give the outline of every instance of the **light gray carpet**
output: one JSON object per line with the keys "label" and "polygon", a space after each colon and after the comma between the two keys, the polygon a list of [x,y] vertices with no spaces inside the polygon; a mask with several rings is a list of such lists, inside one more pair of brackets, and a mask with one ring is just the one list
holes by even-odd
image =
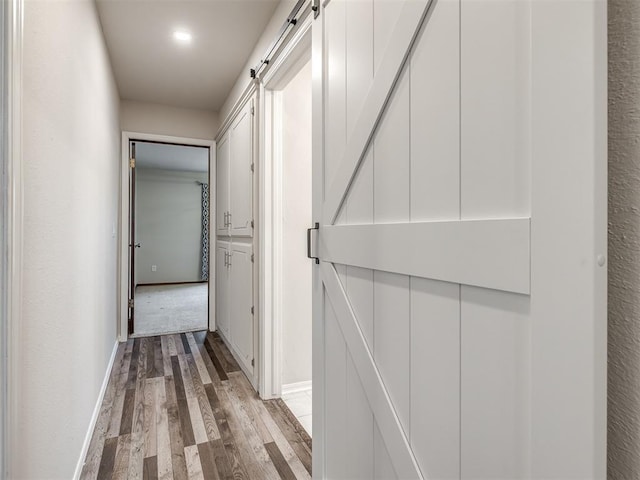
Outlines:
{"label": "light gray carpet", "polygon": [[155,286],[140,286],[136,288],[135,305],[134,332],[135,336],[161,334],[201,330],[208,329],[208,283],[201,284],[190,284]]}

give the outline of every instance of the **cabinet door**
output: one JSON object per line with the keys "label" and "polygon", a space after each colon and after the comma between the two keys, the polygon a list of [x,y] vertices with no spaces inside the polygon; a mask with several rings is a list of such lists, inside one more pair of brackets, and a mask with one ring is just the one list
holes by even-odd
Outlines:
{"label": "cabinet door", "polygon": [[231,266],[230,270],[231,284],[230,290],[231,342],[246,370],[252,374],[253,370],[252,362],[253,358],[253,324],[254,316],[252,312],[253,300],[253,271],[251,259],[252,246],[248,244],[239,244],[233,243],[231,247]]}
{"label": "cabinet door", "polygon": [[252,99],[245,106],[231,128],[230,137],[230,180],[231,232],[231,236],[252,236],[253,230],[251,224],[253,217],[253,174],[252,170],[253,158],[253,116],[251,112],[253,103]]}
{"label": "cabinet door", "polygon": [[220,141],[217,148],[217,161],[216,190],[216,230],[218,235],[228,235],[228,227],[226,224],[226,215],[229,211],[229,178],[230,148],[229,135],[227,134]]}
{"label": "cabinet door", "polygon": [[226,257],[229,252],[229,244],[226,242],[217,242],[216,249],[216,329],[223,334],[228,340],[230,336],[229,326],[230,312],[229,304],[230,302],[229,296],[230,288],[230,271],[226,264]]}

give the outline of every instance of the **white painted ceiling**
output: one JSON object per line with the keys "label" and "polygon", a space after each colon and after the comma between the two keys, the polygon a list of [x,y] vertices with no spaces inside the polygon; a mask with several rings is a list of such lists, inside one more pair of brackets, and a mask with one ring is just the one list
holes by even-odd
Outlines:
{"label": "white painted ceiling", "polygon": [[200,172],[208,172],[209,158],[209,148],[141,142],[136,141],[136,168],[150,168],[177,171]]}
{"label": "white painted ceiling", "polygon": [[[97,0],[98,10],[120,94],[123,99],[149,102],[180,107],[219,110],[278,4],[280,0]],[[172,35],[178,29],[188,30],[194,38],[190,45],[181,45],[175,42]]]}

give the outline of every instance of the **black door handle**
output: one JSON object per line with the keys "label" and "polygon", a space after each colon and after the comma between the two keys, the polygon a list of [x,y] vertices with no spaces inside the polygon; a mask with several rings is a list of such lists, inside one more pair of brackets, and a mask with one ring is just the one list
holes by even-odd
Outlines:
{"label": "black door handle", "polygon": [[318,257],[312,256],[311,247],[311,232],[314,230],[319,230],[319,223],[315,223],[314,227],[307,229],[307,255],[309,259],[314,259],[316,264],[319,264],[320,262]]}

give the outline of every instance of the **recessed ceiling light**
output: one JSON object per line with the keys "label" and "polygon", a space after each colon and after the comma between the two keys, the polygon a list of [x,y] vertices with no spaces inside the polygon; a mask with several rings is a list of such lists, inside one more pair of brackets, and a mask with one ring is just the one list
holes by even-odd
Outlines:
{"label": "recessed ceiling light", "polygon": [[192,34],[184,30],[177,30],[173,32],[173,37],[176,42],[183,44],[187,44],[191,43],[192,39]]}

